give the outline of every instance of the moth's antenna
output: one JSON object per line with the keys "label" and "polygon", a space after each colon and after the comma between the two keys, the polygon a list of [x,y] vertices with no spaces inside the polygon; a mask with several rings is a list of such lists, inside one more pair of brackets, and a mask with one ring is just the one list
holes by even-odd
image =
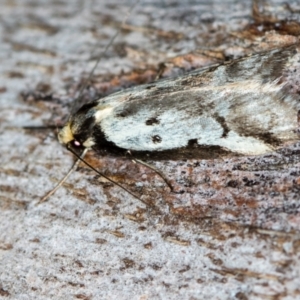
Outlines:
{"label": "moth's antenna", "polygon": [[[132,5],[129,9],[124,19],[123,20],[121,25],[115,33],[113,37],[111,38],[109,42],[106,46],[103,51],[99,56],[94,66],[90,72],[87,79],[86,79],[84,83],[81,87],[79,91],[79,95],[76,98],[75,102],[81,97],[83,92],[86,88],[88,86],[89,82],[93,75],[99,63],[115,40],[121,31],[128,19],[136,5],[141,1],[139,0],[136,1],[136,2],[132,4]],[[76,107],[75,103],[73,107]]]}
{"label": "moth's antenna", "polygon": [[[128,190],[99,172],[90,165],[85,161],[83,159],[87,151],[87,149],[86,148],[80,156],[79,156],[75,153],[69,149],[77,158],[77,160],[69,171],[64,177],[57,185],[57,186],[45,195],[38,203],[38,204],[45,201],[58,190],[63,183],[67,180],[70,175],[78,166],[81,161],[82,161],[97,173],[126,191],[130,194],[144,203],[148,205],[147,203],[146,203]],[[103,51],[99,56],[96,62],[96,63],[90,72],[88,77],[85,81],[85,82],[82,86],[79,91],[78,97],[74,100],[74,106],[72,107],[76,107],[76,103],[80,98],[84,90],[87,86],[91,78],[101,59],[103,58],[107,51],[121,31],[128,18],[131,14],[132,11],[139,2],[141,0],[137,0],[129,9],[121,25],[118,29],[114,35],[110,40]]]}
{"label": "moth's antenna", "polygon": [[60,188],[68,178],[73,171],[77,168],[79,164],[86,154],[88,150],[89,149],[85,148],[81,155],[79,157],[73,165],[71,169],[69,171],[64,177],[64,178],[60,180],[58,184],[57,184],[55,188],[54,188],[49,192],[41,199],[40,200],[37,204],[44,202]]}
{"label": "moth's antenna", "polygon": [[62,128],[55,125],[51,125],[49,126],[22,126],[21,128],[25,130],[33,131],[37,130],[38,131],[47,130],[60,129]]}
{"label": "moth's antenna", "polygon": [[[76,164],[81,161],[82,162],[84,163],[95,172],[110,182],[116,185],[121,188],[134,197],[142,202],[146,205],[149,206],[149,203],[146,202],[140,198],[123,186],[117,182],[103,174],[93,167],[93,166],[83,159],[88,149],[86,148],[81,155],[78,155],[71,147],[67,145],[67,149],[74,154],[77,158]],[[72,172],[73,167],[69,172],[68,174]],[[74,165],[75,167],[75,164]]]}

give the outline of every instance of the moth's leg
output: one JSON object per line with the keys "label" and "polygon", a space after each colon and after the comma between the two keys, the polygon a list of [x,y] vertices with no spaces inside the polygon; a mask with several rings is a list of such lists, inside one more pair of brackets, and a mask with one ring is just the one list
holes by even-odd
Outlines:
{"label": "moth's leg", "polygon": [[159,80],[160,78],[161,80],[162,75],[164,72],[166,68],[166,65],[164,63],[160,63],[158,67],[157,75],[156,76],[154,80],[155,81]]}
{"label": "moth's leg", "polygon": [[[145,166],[149,168],[159,175],[165,182],[170,189],[172,193],[173,191],[174,193],[174,189],[173,187],[169,181],[162,172],[153,166],[141,160],[134,158],[132,158],[133,161],[140,164]],[[128,154],[132,155],[130,151],[127,151]]]}
{"label": "moth's leg", "polygon": [[58,183],[55,188],[54,188],[50,191],[41,199],[40,200],[37,204],[44,202],[60,188],[69,177],[73,171],[75,171],[79,165],[81,161],[82,160],[83,160],[88,150],[87,148],[86,148],[77,159],[70,170],[69,171]]}
{"label": "moth's leg", "polygon": [[168,186],[170,188],[171,192],[174,192],[174,189],[172,185],[162,172],[153,166],[141,160],[133,158],[133,161],[140,164],[145,166],[149,168],[159,175],[165,182]]}

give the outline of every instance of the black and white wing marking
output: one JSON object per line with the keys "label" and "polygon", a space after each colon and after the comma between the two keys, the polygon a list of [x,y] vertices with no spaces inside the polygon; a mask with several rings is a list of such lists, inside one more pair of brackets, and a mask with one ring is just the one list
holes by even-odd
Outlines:
{"label": "black and white wing marking", "polygon": [[95,110],[96,122],[107,139],[118,147],[136,151],[161,151],[186,147],[191,141],[201,146],[218,146],[233,152],[244,154],[260,154],[268,152],[285,141],[300,139],[295,129],[298,128],[297,113],[300,109],[299,98],[294,95],[288,94],[284,76],[293,70],[295,63],[300,57],[297,46],[293,46],[274,50],[204,69],[198,70],[176,79],[164,80],[119,92],[99,100]]}

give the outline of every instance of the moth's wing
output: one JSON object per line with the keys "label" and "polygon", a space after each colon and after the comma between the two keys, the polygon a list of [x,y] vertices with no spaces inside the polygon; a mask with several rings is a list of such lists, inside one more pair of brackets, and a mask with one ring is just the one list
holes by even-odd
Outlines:
{"label": "moth's wing", "polygon": [[[288,47],[234,61],[230,63],[196,71],[175,79],[161,81],[124,91],[105,98],[99,104],[99,124],[107,139],[119,147],[139,151],[159,151],[182,148],[186,147],[192,143],[204,146],[219,146],[233,152],[248,154],[258,154],[270,151],[285,140],[294,140],[300,137],[294,132],[298,125],[297,120],[297,112],[300,108],[298,99],[293,96],[286,96],[286,85],[280,81],[295,48]],[[108,113],[104,114],[100,107],[109,107]]]}

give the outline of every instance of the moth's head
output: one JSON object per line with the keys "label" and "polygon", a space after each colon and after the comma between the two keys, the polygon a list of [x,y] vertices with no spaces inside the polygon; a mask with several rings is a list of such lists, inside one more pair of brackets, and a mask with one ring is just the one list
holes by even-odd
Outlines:
{"label": "moth's head", "polygon": [[58,139],[60,143],[64,145],[68,148],[75,150],[82,150],[86,148],[91,148],[95,143],[93,137],[93,132],[95,124],[95,113],[94,109],[95,105],[92,103],[90,103],[85,105],[69,118],[69,120],[63,128],[59,131],[58,135]]}

